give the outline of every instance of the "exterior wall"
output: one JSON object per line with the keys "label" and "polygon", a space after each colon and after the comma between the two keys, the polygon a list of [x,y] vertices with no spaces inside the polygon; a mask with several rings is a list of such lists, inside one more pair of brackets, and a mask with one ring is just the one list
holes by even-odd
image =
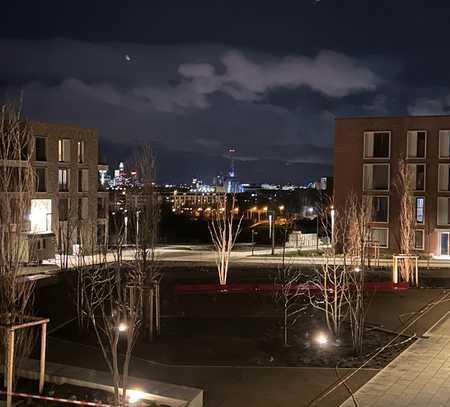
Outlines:
{"label": "exterior wall", "polygon": [[[85,234],[94,239],[92,243],[96,244],[96,227],[99,222],[107,225],[107,219],[98,219],[97,212],[97,197],[104,197],[107,215],[108,193],[98,191],[98,136],[96,130],[65,125],[33,122],[32,126],[34,138],[33,143],[37,136],[46,137],[46,161],[36,161],[36,151],[33,147],[33,168],[45,167],[47,171],[46,178],[46,192],[36,192],[34,198],[52,199],[52,229],[59,242],[60,236],[60,226],[58,209],[60,198],[69,198],[69,216],[68,227],[72,230],[80,224]],[[58,143],[59,139],[70,139],[70,162],[58,162]],[[59,192],[58,173],[59,168],[70,168],[69,192]],[[88,215],[86,220],[80,221],[78,217],[78,198],[88,197]],[[79,169],[88,169],[88,188],[86,192],[78,192],[78,185]],[[84,163],[78,163],[77,146],[77,141],[85,141]],[[76,231],[72,232],[72,241],[69,248],[77,241]]]}
{"label": "exterior wall", "polygon": [[[373,224],[373,226],[389,227],[389,251],[398,252],[399,232],[399,198],[396,193],[394,184],[398,175],[398,163],[401,158],[407,158],[407,130],[423,130],[427,131],[426,142],[426,159],[407,159],[407,163],[425,163],[425,192],[416,192],[415,196],[425,196],[425,225],[418,225],[415,229],[424,229],[424,250],[418,251],[424,254],[439,255],[439,238],[438,231],[443,230],[450,230],[450,227],[437,226],[437,196],[450,197],[448,192],[438,192],[438,171],[439,163],[450,163],[449,159],[439,159],[439,130],[445,130],[450,129],[450,116],[424,116],[422,117],[340,118],[336,120],[335,127],[334,187],[335,205],[338,211],[344,209],[346,197],[352,191],[362,198],[363,190],[363,164],[381,162],[390,164],[389,192],[371,193],[367,195],[390,195],[388,224]],[[378,159],[364,159],[364,135],[366,131],[391,131],[390,150],[390,159],[386,160]]]}

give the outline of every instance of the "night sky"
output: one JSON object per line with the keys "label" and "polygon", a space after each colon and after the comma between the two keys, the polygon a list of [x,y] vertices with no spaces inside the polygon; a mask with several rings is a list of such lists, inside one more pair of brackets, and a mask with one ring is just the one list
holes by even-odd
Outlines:
{"label": "night sky", "polygon": [[237,170],[240,181],[255,182],[299,183],[332,174],[333,136],[334,117],[351,115],[446,114],[450,105],[450,5],[448,1],[418,0],[366,1],[362,0],[232,1],[89,1],[13,1],[3,5],[0,15],[0,98],[15,101],[23,90],[25,113],[30,119],[74,124],[99,129],[103,157],[111,166],[128,159],[137,145],[151,143],[157,155],[160,182],[186,182],[197,176],[210,183],[213,175],[227,169],[226,153],[229,146],[237,147]]}

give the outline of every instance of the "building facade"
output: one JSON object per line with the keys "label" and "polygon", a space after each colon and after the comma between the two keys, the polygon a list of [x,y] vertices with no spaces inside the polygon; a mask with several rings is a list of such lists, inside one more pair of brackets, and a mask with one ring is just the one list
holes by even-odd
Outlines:
{"label": "building facade", "polygon": [[72,253],[80,248],[84,248],[88,251],[107,244],[108,230],[108,193],[102,189],[99,183],[99,171],[105,171],[105,166],[98,163],[98,136],[96,130],[56,124],[32,122],[33,138],[33,150],[32,163],[36,176],[36,191],[32,199],[30,215],[31,233],[53,233],[56,240],[57,248],[61,251]]}
{"label": "building facade", "polygon": [[412,180],[415,226],[413,248],[418,253],[440,257],[450,256],[450,116],[421,116],[415,117],[340,118],[336,120],[335,134],[334,185],[334,198],[337,211],[344,209],[347,197],[351,191],[361,197],[367,197],[371,207],[371,220],[372,240],[382,248],[398,253],[399,247],[400,212],[398,191],[395,186],[399,176],[399,161],[405,159]]}

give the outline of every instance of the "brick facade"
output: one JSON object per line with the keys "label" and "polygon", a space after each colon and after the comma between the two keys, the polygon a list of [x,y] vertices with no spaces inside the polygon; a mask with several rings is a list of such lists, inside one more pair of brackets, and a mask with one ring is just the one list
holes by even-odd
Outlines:
{"label": "brick facade", "polygon": [[[399,232],[399,199],[395,184],[398,174],[398,162],[403,157],[414,171],[425,171],[424,177],[425,185],[423,190],[413,192],[416,198],[424,198],[424,212],[423,221],[416,224],[416,230],[424,230],[417,235],[423,237],[423,247],[416,248],[419,253],[436,255],[447,255],[450,226],[450,216],[444,213],[450,194],[446,186],[448,174],[447,164],[450,164],[447,130],[450,130],[450,116],[425,116],[421,117],[387,117],[337,118],[335,125],[334,191],[335,205],[338,211],[344,208],[346,198],[352,190],[359,196],[388,196],[388,218],[386,222],[372,222],[371,227],[380,229],[388,228],[388,242],[386,249],[393,252],[398,252]],[[373,139],[364,134],[373,134],[379,132],[390,132],[390,154],[388,158],[367,157],[367,150],[373,147]],[[372,173],[375,164],[380,168],[386,163],[389,167],[388,190],[371,190],[366,184],[374,181],[367,181],[363,172]],[[411,157],[408,142],[412,145],[422,136],[425,131],[425,157]],[[438,199],[441,205],[438,213]]]}

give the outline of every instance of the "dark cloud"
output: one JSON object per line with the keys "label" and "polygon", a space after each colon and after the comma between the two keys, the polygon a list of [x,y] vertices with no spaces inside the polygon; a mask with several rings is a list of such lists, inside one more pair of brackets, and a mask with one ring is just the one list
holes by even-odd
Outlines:
{"label": "dark cloud", "polygon": [[[32,119],[74,123],[99,129],[103,144],[111,161],[126,160],[124,148],[110,149],[114,145],[151,143],[157,147],[165,161],[161,166],[160,176],[166,179],[199,176],[195,167],[204,168],[202,160],[210,166],[204,173],[213,174],[225,169],[224,153],[230,145],[236,146],[243,167],[240,173],[243,180],[258,177],[281,181],[305,182],[310,173],[306,167],[328,171],[315,176],[328,175],[332,157],[333,121],[338,105],[348,99],[374,94],[384,83],[382,74],[373,70],[363,59],[328,50],[319,51],[311,56],[298,54],[277,55],[216,45],[152,46],[129,43],[94,43],[60,39],[33,41],[2,39],[0,43],[0,54],[9,56],[8,64],[0,64],[0,78],[5,85],[3,94],[11,97],[23,90],[26,111]],[[189,159],[196,158],[192,165],[181,164],[180,154]],[[292,170],[300,165],[304,169],[297,173]],[[373,106],[382,104],[383,100],[378,99]]]}

